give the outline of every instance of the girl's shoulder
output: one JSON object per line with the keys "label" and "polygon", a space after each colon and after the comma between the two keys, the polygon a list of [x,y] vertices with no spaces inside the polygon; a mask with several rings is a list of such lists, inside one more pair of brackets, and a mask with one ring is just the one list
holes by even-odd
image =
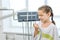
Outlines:
{"label": "girl's shoulder", "polygon": [[53,28],[56,28],[56,25],[52,23],[49,25]]}
{"label": "girl's shoulder", "polygon": [[57,30],[57,26],[55,24],[51,23],[49,27],[49,29],[56,30]]}

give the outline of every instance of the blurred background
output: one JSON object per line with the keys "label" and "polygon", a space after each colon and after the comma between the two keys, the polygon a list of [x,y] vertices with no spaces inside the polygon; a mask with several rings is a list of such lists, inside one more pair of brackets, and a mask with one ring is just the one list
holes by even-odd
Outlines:
{"label": "blurred background", "polygon": [[[22,22],[18,21],[18,16],[16,15],[20,12],[24,12],[24,13],[27,12],[27,15],[24,16],[28,17],[30,15],[31,18],[31,16],[30,14],[32,13],[33,14],[35,12],[37,12],[39,6],[40,7],[43,5],[48,5],[52,7],[54,15],[54,19],[56,23],[56,25],[58,29],[58,34],[60,38],[60,4],[59,6],[60,2],[59,0],[0,0],[0,40],[32,40],[32,35],[34,30],[33,25],[34,22],[37,22],[35,21],[26,21],[25,23],[24,19]],[[29,11],[31,13],[28,15]],[[26,20],[28,20],[27,18]],[[23,14],[23,15],[24,15],[25,14]],[[34,17],[35,19],[35,16]]]}

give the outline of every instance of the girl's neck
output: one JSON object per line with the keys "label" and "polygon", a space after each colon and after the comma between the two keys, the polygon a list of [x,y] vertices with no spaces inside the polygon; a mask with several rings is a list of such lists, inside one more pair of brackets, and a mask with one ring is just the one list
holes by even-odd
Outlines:
{"label": "girl's neck", "polygon": [[47,21],[42,22],[42,24],[51,23],[51,21],[49,20],[45,20]]}
{"label": "girl's neck", "polygon": [[41,23],[43,24],[41,25],[43,28],[47,28],[51,23],[51,21],[49,20],[46,21]]}

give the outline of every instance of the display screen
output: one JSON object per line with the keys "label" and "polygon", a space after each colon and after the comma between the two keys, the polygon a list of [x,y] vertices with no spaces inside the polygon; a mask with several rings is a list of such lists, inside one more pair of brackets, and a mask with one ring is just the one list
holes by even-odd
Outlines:
{"label": "display screen", "polygon": [[19,22],[26,21],[24,22],[29,21],[39,21],[38,17],[37,12],[19,12],[17,13],[18,19]]}

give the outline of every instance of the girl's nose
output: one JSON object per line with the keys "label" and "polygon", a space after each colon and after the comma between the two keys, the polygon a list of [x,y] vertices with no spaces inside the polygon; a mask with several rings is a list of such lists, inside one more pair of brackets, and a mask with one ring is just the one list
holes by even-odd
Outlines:
{"label": "girl's nose", "polygon": [[37,18],[41,19],[43,17],[40,16]]}
{"label": "girl's nose", "polygon": [[43,19],[41,16],[37,17],[41,20]]}
{"label": "girl's nose", "polygon": [[40,16],[37,17],[40,19]]}

